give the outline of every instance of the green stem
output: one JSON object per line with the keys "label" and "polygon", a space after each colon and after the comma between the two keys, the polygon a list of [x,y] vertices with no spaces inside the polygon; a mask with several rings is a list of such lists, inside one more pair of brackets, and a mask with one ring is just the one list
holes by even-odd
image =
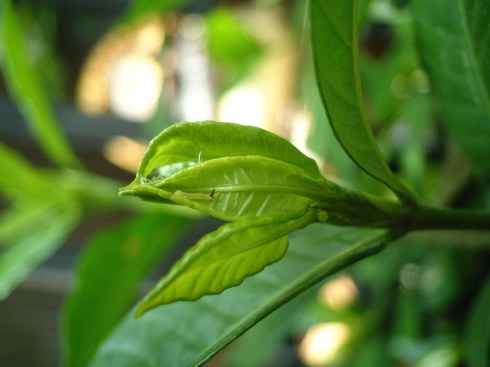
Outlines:
{"label": "green stem", "polygon": [[356,191],[343,188],[339,188],[333,197],[337,199],[313,205],[316,207],[326,210],[329,216],[328,222],[335,225],[379,228],[390,228],[400,233],[405,233],[410,231],[451,229],[466,230],[490,230],[490,212],[472,209],[441,208],[422,205],[410,207],[403,203],[387,200],[379,197],[375,197]]}
{"label": "green stem", "polygon": [[444,208],[440,208],[421,205],[415,213],[410,225],[409,230],[423,230],[450,229],[485,230],[490,230],[490,212],[485,212],[478,210],[462,209]]}

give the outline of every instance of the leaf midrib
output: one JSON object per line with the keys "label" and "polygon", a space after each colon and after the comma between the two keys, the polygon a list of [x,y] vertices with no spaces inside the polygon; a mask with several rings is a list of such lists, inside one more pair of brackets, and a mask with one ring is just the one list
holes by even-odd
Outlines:
{"label": "leaf midrib", "polygon": [[253,193],[262,192],[269,192],[289,194],[294,194],[322,201],[328,201],[328,195],[320,191],[303,189],[294,186],[280,185],[258,185],[254,184],[252,185],[232,185],[226,186],[200,187],[194,188],[186,192],[193,194],[198,193],[206,193],[213,194],[216,198],[221,193],[238,193],[249,192]]}

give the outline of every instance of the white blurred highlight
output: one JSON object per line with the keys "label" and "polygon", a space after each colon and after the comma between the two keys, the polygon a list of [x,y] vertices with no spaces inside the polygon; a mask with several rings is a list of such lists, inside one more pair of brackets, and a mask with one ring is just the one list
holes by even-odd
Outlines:
{"label": "white blurred highlight", "polygon": [[321,366],[333,360],[339,350],[347,341],[350,335],[350,328],[345,324],[337,322],[332,322],[330,323],[323,323],[312,326],[307,332],[299,347],[299,352],[302,360],[311,366]]}
{"label": "white blurred highlight", "polygon": [[135,54],[122,57],[114,63],[109,76],[108,90],[109,96],[109,103],[114,113],[122,118],[139,122],[143,122],[150,118],[156,110],[163,82],[163,71],[160,65],[156,61],[149,57],[139,56]]}
{"label": "white blurred highlight", "polygon": [[346,275],[342,275],[328,282],[321,287],[318,295],[321,302],[333,309],[342,309],[350,306],[358,299],[359,295],[358,289],[352,278]]}

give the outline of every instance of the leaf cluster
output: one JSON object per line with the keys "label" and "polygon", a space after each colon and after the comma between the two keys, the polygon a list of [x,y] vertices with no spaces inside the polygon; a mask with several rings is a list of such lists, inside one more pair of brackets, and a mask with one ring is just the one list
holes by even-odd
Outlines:
{"label": "leaf cluster", "polygon": [[[63,324],[66,366],[202,366],[237,338],[236,355],[249,355],[253,349],[255,362],[265,364],[272,349],[289,333],[298,334],[317,321],[340,319],[357,333],[350,338],[357,353],[339,358],[348,365],[433,365],[434,358],[448,366],[464,363],[476,367],[488,365],[490,281],[488,277],[488,238],[464,233],[402,236],[411,231],[424,229],[490,229],[489,213],[425,206],[424,198],[439,205],[460,188],[448,158],[436,175],[424,151],[428,132],[441,128],[432,121],[441,120],[446,134],[456,141],[474,166],[475,176],[461,178],[480,184],[467,204],[488,209],[488,160],[490,101],[490,72],[487,54],[490,49],[489,0],[412,1],[409,7],[397,1],[390,5],[393,12],[376,21],[377,29],[394,29],[395,36],[411,44],[392,45],[386,55],[381,50],[369,50],[374,59],[362,52],[371,45],[359,25],[376,16],[367,12],[382,1],[329,0],[309,2],[308,14],[315,81],[308,84],[308,102],[317,103],[315,118],[319,151],[327,151],[336,143],[358,168],[348,187],[327,180],[317,164],[285,139],[260,128],[213,121],[175,123],[151,140],[132,183],[116,191],[123,184],[87,171],[61,130],[36,67],[29,62],[28,46],[18,7],[10,0],[0,4],[1,65],[6,85],[43,151],[57,167],[49,170],[33,166],[4,143],[0,144],[0,192],[8,203],[0,218],[0,299],[6,298],[38,266],[64,244],[83,219],[106,213],[132,212],[134,216],[94,234],[80,256],[76,271],[77,281],[64,309]],[[227,9],[220,8],[207,17],[211,56],[230,72],[232,82],[247,72],[262,54],[261,46]],[[176,245],[187,239],[197,216],[175,206],[184,206],[227,222],[202,236],[133,308],[141,285]],[[364,295],[353,307],[339,311],[329,305],[318,307],[316,285],[354,264],[350,269]],[[152,12],[165,12],[188,1],[134,0],[122,20],[127,25]],[[402,124],[411,141],[397,140],[392,148],[384,144]],[[435,240],[458,249],[429,248]],[[459,315],[465,314],[465,325],[443,317]],[[431,331],[422,323],[421,315],[434,320]],[[125,196],[133,196],[165,206],[142,203]],[[400,246],[382,251],[396,239]],[[442,177],[439,185],[430,186],[435,176]],[[460,246],[475,243],[473,250]],[[438,192],[450,185],[444,196]]]}

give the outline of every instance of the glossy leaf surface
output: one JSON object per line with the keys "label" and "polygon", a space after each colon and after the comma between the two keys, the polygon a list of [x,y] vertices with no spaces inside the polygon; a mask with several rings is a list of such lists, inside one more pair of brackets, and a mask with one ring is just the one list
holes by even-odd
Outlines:
{"label": "glossy leaf surface", "polygon": [[136,321],[130,315],[103,344],[92,362],[91,366],[143,367],[152,366],[180,367],[185,366],[201,366],[220,350],[256,323],[286,302],[334,272],[342,269],[360,259],[373,254],[382,249],[383,231],[373,231],[314,225],[292,236],[289,249],[282,260],[268,267],[260,273],[245,280],[241,286],[229,289],[220,295],[204,297],[194,302],[180,302],[164,306],[147,313]]}
{"label": "glossy leaf surface", "polygon": [[140,180],[149,176],[162,178],[171,173],[167,168],[177,165],[191,166],[217,158],[245,156],[263,156],[301,167],[307,172],[314,176],[320,174],[315,162],[303,154],[290,143],[280,137],[260,128],[229,123],[209,121],[202,122],[184,122],[175,124],[165,130],[151,141],[138,169],[136,180]]}
{"label": "glossy leaf surface", "polygon": [[336,191],[337,187],[323,179],[313,179],[302,170],[296,167],[279,161],[257,156],[234,157],[214,159],[180,171],[172,176],[162,180],[154,179],[145,184],[133,184],[119,192],[138,196],[152,200],[167,200],[196,209],[226,220],[232,220],[246,216],[254,216],[285,212],[300,211],[306,208],[312,202],[327,201],[332,194]]}
{"label": "glossy leaf surface", "polygon": [[189,221],[178,217],[166,214],[153,214],[139,216],[96,234],[87,244],[78,264],[76,286],[68,301],[64,311],[65,357],[66,364],[70,366],[86,366],[98,346],[127,311],[140,283],[164,256],[174,243],[188,227]]}
{"label": "glossy leaf surface", "polygon": [[1,64],[8,89],[29,124],[30,128],[36,137],[43,149],[52,161],[63,166],[74,167],[80,167],[81,163],[75,155],[59,126],[41,81],[28,53],[26,38],[23,32],[17,12],[11,0],[4,0],[0,17],[0,37],[3,50]]}
{"label": "glossy leaf surface", "polygon": [[313,222],[316,218],[315,213],[313,211],[296,214],[262,216],[257,218],[244,218],[232,223],[226,224],[201,238],[196,245],[187,252],[160,281],[156,287],[147,295],[137,308],[137,316],[156,306],[181,300],[193,301],[205,295],[220,293],[226,289],[242,283],[245,278],[261,271],[268,265],[282,258],[288,246],[288,234]]}
{"label": "glossy leaf surface", "polygon": [[480,173],[490,176],[490,163],[488,152],[490,144],[490,65],[488,61],[490,57],[490,0],[436,0],[430,1],[418,0],[413,2],[421,54],[434,89],[442,104],[443,122],[454,140],[458,142]]}
{"label": "glossy leaf surface", "polygon": [[317,81],[328,117],[334,133],[346,152],[359,167],[376,179],[382,182],[390,188],[402,199],[413,202],[412,196],[393,174],[382,156],[364,112],[363,97],[358,62],[358,30],[357,17],[358,1],[352,0],[331,0],[325,1],[315,0],[310,2],[310,8],[312,40]]}
{"label": "glossy leaf surface", "polygon": [[166,130],[151,142],[150,146],[142,160],[135,180],[128,186],[120,190],[120,194],[138,196],[148,200],[179,203],[226,220],[234,220],[241,217],[263,215],[284,212],[302,211],[310,204],[316,201],[326,201],[340,189],[322,177],[314,161],[305,156],[287,141],[264,130],[256,128],[227,123],[205,122],[201,123],[180,123]]}

